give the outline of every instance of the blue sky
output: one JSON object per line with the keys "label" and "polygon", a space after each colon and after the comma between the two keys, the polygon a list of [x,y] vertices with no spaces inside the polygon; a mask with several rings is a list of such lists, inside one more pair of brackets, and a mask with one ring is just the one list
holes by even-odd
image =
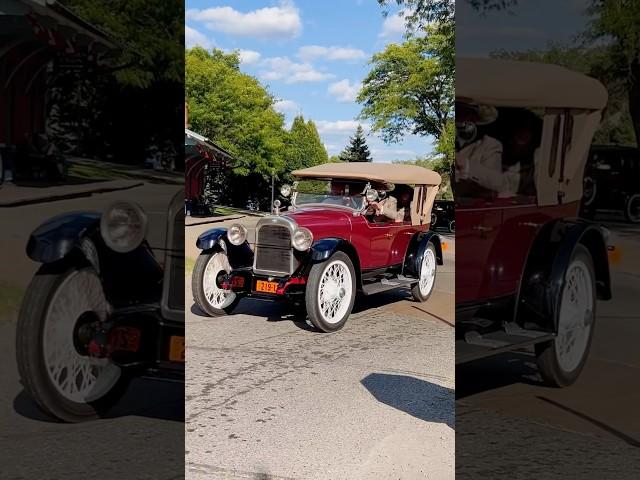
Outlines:
{"label": "blue sky", "polygon": [[[198,44],[208,48],[216,47],[227,51],[237,50],[241,51],[242,71],[257,77],[278,100],[275,107],[285,115],[288,125],[297,112],[316,122],[321,137],[330,155],[340,153],[360,122],[368,133],[368,123],[355,120],[361,108],[354,100],[361,81],[369,70],[367,63],[373,53],[380,51],[389,43],[401,42],[404,31],[404,21],[392,13],[386,20],[376,0],[352,0],[328,1],[306,0],[260,1],[186,0],[186,47]],[[366,138],[375,161],[385,162],[423,157],[432,150],[432,139],[408,135],[402,143],[386,144],[373,134]]]}

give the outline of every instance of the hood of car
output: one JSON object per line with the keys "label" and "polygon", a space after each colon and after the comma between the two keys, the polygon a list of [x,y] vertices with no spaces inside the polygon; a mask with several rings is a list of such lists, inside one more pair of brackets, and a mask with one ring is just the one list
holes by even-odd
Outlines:
{"label": "hood of car", "polygon": [[314,234],[314,241],[321,238],[334,237],[349,239],[351,230],[351,225],[352,213],[338,208],[322,207],[310,207],[297,210],[293,212],[287,212],[283,214],[291,219],[298,225],[309,229]]}

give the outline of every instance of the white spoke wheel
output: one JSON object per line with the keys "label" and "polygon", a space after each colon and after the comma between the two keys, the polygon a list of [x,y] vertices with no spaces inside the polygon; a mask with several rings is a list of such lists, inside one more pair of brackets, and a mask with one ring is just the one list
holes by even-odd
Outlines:
{"label": "white spoke wheel", "polygon": [[343,252],[336,252],[325,262],[313,265],[310,272],[305,296],[307,311],[311,322],[320,330],[326,332],[336,331],[342,328],[346,322],[353,308],[356,290],[355,279],[355,271],[351,259]]}
{"label": "white spoke wheel", "polygon": [[628,222],[635,223],[640,223],[640,194],[634,194],[629,197],[626,202],[625,207],[625,217]]}
{"label": "white spoke wheel", "polygon": [[96,358],[89,356],[77,339],[78,326],[84,322],[98,323],[106,320],[110,310],[99,277],[91,267],[57,266],[43,266],[33,279],[23,300],[16,331],[16,348],[19,371],[26,391],[44,411],[64,421],[74,422],[97,417],[114,405],[125,391],[129,379],[119,367],[106,358]]}
{"label": "white spoke wheel", "polygon": [[420,281],[412,286],[412,294],[415,300],[419,302],[424,302],[428,300],[432,293],[434,288],[437,270],[437,261],[435,247],[433,243],[429,242],[422,256],[420,263],[420,268],[418,273]]}
{"label": "white spoke wheel", "polygon": [[565,278],[560,300],[556,337],[553,341],[537,346],[538,365],[543,379],[548,383],[555,386],[566,386],[575,382],[583,368],[587,360],[594,328],[596,303],[595,273],[591,256],[588,250],[581,245],[577,245],[571,261],[565,273]]}
{"label": "white spoke wheel", "polygon": [[231,268],[227,255],[223,252],[204,252],[200,254],[196,262],[192,275],[192,287],[194,300],[200,309],[211,316],[219,316],[231,313],[239,301],[237,294],[229,290],[223,290],[220,286],[220,279],[226,274],[231,273]]}

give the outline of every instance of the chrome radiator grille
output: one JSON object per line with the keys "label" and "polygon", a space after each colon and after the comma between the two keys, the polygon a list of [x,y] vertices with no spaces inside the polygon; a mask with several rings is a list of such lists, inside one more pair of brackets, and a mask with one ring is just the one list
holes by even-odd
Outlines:
{"label": "chrome radiator grille", "polygon": [[258,229],[256,241],[255,264],[255,270],[260,273],[275,274],[281,274],[283,275],[292,273],[292,266],[291,233],[288,227],[280,225],[264,225]]}

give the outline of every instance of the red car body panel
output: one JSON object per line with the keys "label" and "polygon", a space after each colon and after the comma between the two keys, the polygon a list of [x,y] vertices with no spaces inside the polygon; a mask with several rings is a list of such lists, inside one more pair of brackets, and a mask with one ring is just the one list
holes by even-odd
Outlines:
{"label": "red car body panel", "polygon": [[545,225],[557,219],[577,217],[579,207],[579,202],[540,207],[535,202],[534,198],[517,201],[510,199],[498,199],[490,202],[475,200],[472,204],[457,202],[456,207],[456,240],[458,245],[456,263],[458,273],[456,277],[456,303],[460,304],[481,302],[496,298],[515,295],[518,291],[530,250],[537,235]]}
{"label": "red car body panel", "polygon": [[307,228],[313,233],[314,239],[331,238],[340,238],[352,244],[356,250],[362,269],[367,270],[385,267],[402,263],[404,259],[411,239],[416,232],[428,230],[429,225],[414,226],[409,223],[395,223],[375,224],[369,221],[362,215],[355,215],[349,210],[327,206],[317,207],[309,206],[290,211],[283,214],[296,222],[299,226]]}

